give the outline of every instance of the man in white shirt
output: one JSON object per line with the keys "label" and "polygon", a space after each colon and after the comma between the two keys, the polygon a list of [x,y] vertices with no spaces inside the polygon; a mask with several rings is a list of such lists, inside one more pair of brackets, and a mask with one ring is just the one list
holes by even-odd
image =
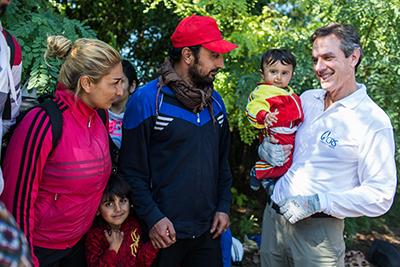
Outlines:
{"label": "man in white shirt", "polygon": [[[1,154],[2,141],[2,137],[15,122],[16,117],[18,116],[22,98],[20,90],[20,84],[22,69],[22,54],[20,45],[14,37],[2,27],[1,22],[0,23],[0,152]],[[0,0],[0,17],[2,17],[11,1],[9,0]],[[3,177],[0,169],[0,195],[3,190]]]}
{"label": "man in white shirt", "polygon": [[[343,237],[344,217],[372,216],[380,216],[390,209],[396,189],[396,169],[394,155],[395,151],[392,125],[384,111],[375,104],[367,94],[365,85],[356,82],[355,73],[363,55],[359,37],[355,29],[348,25],[330,24],[315,31],[311,38],[313,67],[323,89],[309,90],[301,95],[305,119],[297,132],[292,167],[277,182],[264,213],[261,252],[261,266],[344,266],[345,247]],[[272,153],[271,149],[267,147],[262,150]],[[263,158],[272,163],[275,159]]]}

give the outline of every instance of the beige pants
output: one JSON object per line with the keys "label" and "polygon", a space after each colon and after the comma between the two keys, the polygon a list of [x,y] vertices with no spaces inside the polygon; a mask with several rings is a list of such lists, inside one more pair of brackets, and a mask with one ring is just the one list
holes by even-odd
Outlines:
{"label": "beige pants", "polygon": [[345,245],[343,237],[344,221],[336,218],[308,218],[291,225],[283,216],[278,214],[271,208],[267,205],[264,212],[263,219],[261,248],[260,250],[262,267],[286,267],[290,266],[303,267],[311,267],[344,266]]}

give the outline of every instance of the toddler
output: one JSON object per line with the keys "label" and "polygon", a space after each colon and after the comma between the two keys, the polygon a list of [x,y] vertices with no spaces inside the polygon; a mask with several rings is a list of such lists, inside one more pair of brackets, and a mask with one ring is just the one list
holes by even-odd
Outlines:
{"label": "toddler", "polygon": [[[303,120],[303,114],[300,99],[288,85],[293,75],[296,64],[296,60],[294,56],[290,51],[283,49],[270,49],[262,57],[260,70],[262,74],[263,80],[250,94],[246,108],[246,115],[253,126],[261,130],[261,140],[275,139],[279,144],[294,144],[296,129]],[[283,166],[273,166],[262,160],[257,161],[250,173],[250,185],[253,190],[258,190],[261,183],[266,190],[270,185],[274,184],[278,178],[286,172],[292,163],[292,154],[289,159]]]}

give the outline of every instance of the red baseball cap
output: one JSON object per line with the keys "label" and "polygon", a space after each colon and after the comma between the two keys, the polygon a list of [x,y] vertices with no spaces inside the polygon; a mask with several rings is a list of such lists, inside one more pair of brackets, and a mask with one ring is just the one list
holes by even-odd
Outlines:
{"label": "red baseball cap", "polygon": [[203,16],[193,15],[183,19],[178,25],[175,30],[171,37],[172,44],[174,48],[180,48],[199,45],[211,51],[222,54],[227,53],[236,48],[237,48],[237,45],[230,42],[224,40],[215,20],[208,16]]}

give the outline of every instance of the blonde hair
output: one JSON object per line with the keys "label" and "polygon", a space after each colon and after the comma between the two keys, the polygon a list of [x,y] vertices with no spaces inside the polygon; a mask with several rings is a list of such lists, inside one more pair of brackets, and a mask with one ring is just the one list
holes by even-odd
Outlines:
{"label": "blonde hair", "polygon": [[89,39],[85,38],[77,39],[74,43],[70,40],[63,36],[60,35],[56,36],[49,36],[47,39],[47,50],[45,54],[45,58],[53,57],[65,60],[61,67],[58,80],[71,90],[78,94],[81,92],[81,86],[79,81],[81,76],[88,76],[95,84],[104,76],[110,73],[111,69],[117,64],[121,62],[121,58],[118,52],[109,45],[102,41],[95,39]]}

